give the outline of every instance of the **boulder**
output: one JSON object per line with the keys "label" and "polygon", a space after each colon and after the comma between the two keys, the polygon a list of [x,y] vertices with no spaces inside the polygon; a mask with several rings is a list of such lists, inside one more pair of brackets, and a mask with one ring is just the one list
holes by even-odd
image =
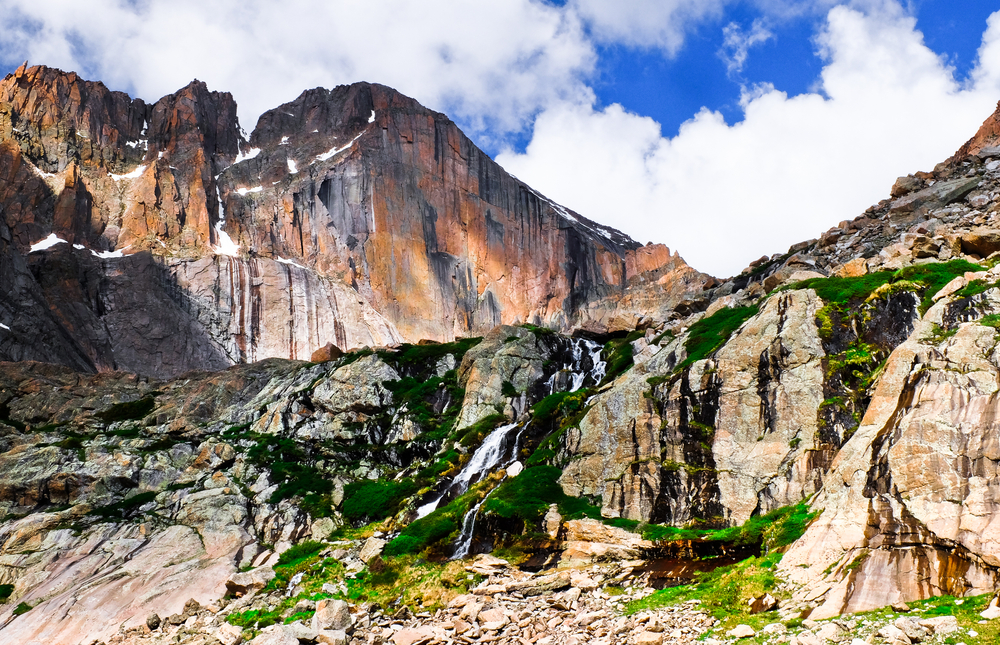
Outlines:
{"label": "boulder", "polygon": [[339,358],[345,354],[339,347],[329,342],[326,345],[313,352],[311,356],[310,361],[314,363],[318,363],[325,362]]}
{"label": "boulder", "polygon": [[422,626],[414,628],[404,628],[394,633],[391,638],[394,645],[419,645],[435,638],[434,630],[428,626]]}
{"label": "boulder", "polygon": [[381,554],[387,542],[381,538],[371,537],[367,539],[362,547],[358,557],[363,562],[367,563],[373,558]]}
{"label": "boulder", "polygon": [[276,575],[273,568],[266,566],[243,572],[234,574],[225,582],[228,594],[239,596],[245,595],[250,592],[259,590],[265,587]]}
{"label": "boulder", "polygon": [[969,255],[976,255],[983,258],[987,257],[1000,249],[1000,230],[981,227],[976,227],[970,231],[961,235],[960,239],[962,252]]}
{"label": "boulder", "polygon": [[213,636],[223,645],[240,645],[242,642],[242,629],[234,625],[223,623],[213,632]]}
{"label": "boulder", "polygon": [[727,632],[727,635],[734,638],[748,638],[756,635],[756,631],[748,625],[744,624],[739,624]]}
{"label": "boulder", "polygon": [[771,611],[777,608],[778,604],[778,600],[769,594],[765,594],[752,600],[748,603],[750,606],[750,613],[753,614],[761,613]]}
{"label": "boulder", "polygon": [[661,632],[642,631],[634,637],[633,642],[637,645],[662,645],[664,636]]}
{"label": "boulder", "polygon": [[562,571],[554,574],[534,577],[521,582],[517,582],[507,586],[508,593],[514,592],[518,592],[526,596],[540,595],[547,592],[557,591],[571,586],[569,571]]}
{"label": "boulder", "polygon": [[312,629],[317,632],[327,630],[346,630],[352,623],[348,604],[344,601],[339,599],[335,600],[324,599],[317,602],[316,611],[312,620]]}
{"label": "boulder", "polygon": [[250,645],[299,645],[299,641],[292,629],[284,625],[273,625],[262,630],[260,634],[250,641]]}
{"label": "boulder", "polygon": [[322,645],[347,645],[348,639],[346,632],[342,630],[324,630],[317,633],[315,640],[318,643]]}

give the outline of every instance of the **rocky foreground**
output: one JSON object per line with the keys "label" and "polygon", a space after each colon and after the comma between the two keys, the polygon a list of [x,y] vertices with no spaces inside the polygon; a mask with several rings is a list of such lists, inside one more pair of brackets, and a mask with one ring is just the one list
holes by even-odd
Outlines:
{"label": "rocky foreground", "polygon": [[[342,596],[347,588],[344,582],[324,584],[318,600],[301,599],[283,613],[296,620],[251,631],[251,645],[295,645],[313,643],[333,645],[412,645],[492,643],[499,645],[609,645],[613,644],[650,645],[701,643],[712,645],[743,643],[806,645],[848,644],[855,645],[910,645],[914,643],[981,643],[979,631],[952,615],[941,615],[900,604],[880,614],[821,621],[789,619],[799,612],[788,609],[773,611],[778,601],[767,594],[755,627],[743,623],[728,628],[702,608],[698,599],[658,608],[643,607],[653,592],[641,561],[626,561],[529,574],[509,566],[504,559],[480,555],[463,569],[482,581],[465,593],[452,596],[440,610],[413,612],[405,606],[394,610],[369,603],[351,604],[328,596]],[[166,617],[150,614],[145,625],[125,630],[107,641],[108,645],[148,645],[174,643],[197,645],[239,645],[247,633],[230,623],[244,611],[276,606],[302,588],[266,590],[265,585],[275,578],[274,569],[266,567],[235,575],[226,583],[235,596],[203,607],[191,599],[180,613]],[[371,538],[365,541],[335,542],[320,554],[363,567],[360,558],[376,559],[383,540]],[[1000,615],[996,598],[982,615],[993,620]],[[982,618],[976,626],[995,635],[997,626]]]}

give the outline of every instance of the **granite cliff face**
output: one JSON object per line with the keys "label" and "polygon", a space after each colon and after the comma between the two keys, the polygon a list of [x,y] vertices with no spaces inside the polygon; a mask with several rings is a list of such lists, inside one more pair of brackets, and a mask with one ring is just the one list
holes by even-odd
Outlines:
{"label": "granite cliff face", "polygon": [[[663,317],[711,281],[663,246],[645,246],[549,201],[508,174],[470,142],[449,119],[388,88],[364,83],[304,92],[298,99],[264,114],[248,139],[241,131],[231,95],[211,91],[199,80],[151,105],[56,69],[22,67],[0,83],[0,209],[11,235],[10,248],[26,259],[37,284],[21,286],[52,311],[44,322],[10,310],[4,319],[21,347],[55,342],[34,333],[36,327],[60,327],[68,347],[52,347],[37,357],[82,367],[64,354],[81,354],[91,369],[122,369],[160,377],[271,357],[306,358],[329,341],[343,348],[384,345],[421,339],[448,340],[511,323],[530,322],[564,330],[583,328],[598,332],[633,328],[642,318]],[[51,235],[67,243],[31,252],[32,246]],[[24,350],[10,350],[4,358],[22,358]]]}

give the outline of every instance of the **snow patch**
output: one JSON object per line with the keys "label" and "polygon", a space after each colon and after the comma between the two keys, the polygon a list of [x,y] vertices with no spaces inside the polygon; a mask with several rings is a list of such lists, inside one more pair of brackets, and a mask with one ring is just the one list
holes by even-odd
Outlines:
{"label": "snow patch", "polygon": [[87,139],[89,140],[89,136],[86,135],[78,131],[74,133],[76,134],[75,135],[80,138]]}
{"label": "snow patch", "polygon": [[49,236],[31,245],[30,250],[31,253],[48,249],[60,243],[66,243],[66,241],[58,237],[53,232]]}
{"label": "snow patch", "polygon": [[110,259],[123,258],[125,249],[129,248],[130,245],[118,250],[113,251],[97,252],[92,250],[91,253],[95,256],[101,259]]}
{"label": "snow patch", "polygon": [[233,257],[238,257],[240,249],[240,245],[236,244],[232,239],[222,228],[224,222],[220,221],[216,225],[215,229],[217,233],[219,241],[218,245],[212,247],[216,255],[223,255]]}
{"label": "snow patch", "polygon": [[33,164],[29,162],[29,164],[33,171],[38,175],[43,178],[47,178],[54,177],[56,173],[47,173],[43,171]]}
{"label": "snow patch", "polygon": [[84,250],[85,248],[85,246],[80,244],[73,244],[73,248],[79,250]]}
{"label": "snow patch", "polygon": [[146,165],[141,165],[134,170],[128,173],[120,175],[109,173],[112,179],[116,181],[127,180],[125,179],[131,180],[140,177],[144,173],[146,169]]}
{"label": "snow patch", "polygon": [[164,151],[160,151],[159,153],[158,151],[158,156],[157,158],[158,160],[163,158],[164,157],[166,153]]}
{"label": "snow patch", "polygon": [[258,186],[251,188],[245,188],[245,187],[237,189],[236,191],[239,195],[244,196],[249,193],[257,193],[262,192],[263,189],[262,186]]}
{"label": "snow patch", "polygon": [[241,150],[237,157],[234,161],[233,165],[237,164],[243,161],[255,158],[260,154],[261,150],[260,148],[251,148],[247,151],[244,154]]}
{"label": "snow patch", "polygon": [[127,141],[125,145],[128,147],[135,149],[141,146],[144,150],[148,149],[148,140],[144,139],[133,141]]}
{"label": "snow patch", "polygon": [[289,137],[287,136],[283,136],[279,144],[280,145],[288,145],[289,143]]}
{"label": "snow patch", "polygon": [[315,160],[313,163],[326,161],[343,151],[351,147],[364,133],[364,131],[357,135],[348,143],[341,147],[336,147],[326,152],[316,156]]}
{"label": "snow patch", "polygon": [[368,123],[372,123],[374,122],[376,118],[376,114],[374,110],[372,110],[370,116],[368,120]]}
{"label": "snow patch", "polygon": [[305,267],[297,263],[292,260],[284,258],[280,256],[276,256],[276,261],[279,263],[285,264],[305,269]]}
{"label": "snow patch", "polygon": [[6,325],[2,323],[0,323],[0,328],[4,329],[5,330],[10,331],[11,328]]}
{"label": "snow patch", "polygon": [[298,172],[295,161],[291,159],[287,159],[287,163],[288,169],[291,174],[297,174]]}
{"label": "snow patch", "polygon": [[211,247],[216,255],[223,255],[233,257],[237,257],[239,254],[240,246],[233,241],[232,239],[223,229],[225,222],[225,212],[218,185],[216,183],[216,191],[218,203],[219,215],[219,219],[215,227],[219,244]]}

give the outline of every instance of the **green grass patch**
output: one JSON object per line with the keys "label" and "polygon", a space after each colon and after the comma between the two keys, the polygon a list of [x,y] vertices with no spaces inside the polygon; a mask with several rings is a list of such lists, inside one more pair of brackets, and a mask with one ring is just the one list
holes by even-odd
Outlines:
{"label": "green grass patch", "polygon": [[20,602],[17,606],[12,612],[14,616],[19,616],[24,614],[31,610],[32,606],[24,602]]}
{"label": "green grass patch", "polygon": [[625,605],[624,613],[629,615],[644,611],[657,609],[694,599],[701,600],[701,607],[717,619],[725,621],[727,627],[729,623],[744,622],[748,615],[749,601],[766,593],[776,593],[775,588],[778,582],[775,567],[781,558],[781,553],[773,553],[763,558],[751,557],[739,563],[696,574],[693,584],[664,589]]}
{"label": "green grass patch", "polygon": [[457,536],[461,528],[464,516],[472,506],[481,496],[480,487],[476,488],[425,517],[417,520],[406,526],[398,536],[387,544],[384,551],[385,555],[390,557],[417,554],[440,543],[449,541]]}
{"label": "green grass patch", "polygon": [[606,372],[601,384],[612,382],[631,367],[634,363],[632,342],[644,336],[645,331],[635,330],[623,338],[613,339],[607,342],[602,353],[606,357]]}
{"label": "green grass patch", "polygon": [[275,567],[293,567],[306,560],[311,558],[322,550],[324,546],[321,542],[315,541],[306,541],[298,544],[294,545],[280,555]]}
{"label": "green grass patch", "polygon": [[979,322],[979,324],[995,328],[1000,328],[1000,314],[990,314],[983,317]]}
{"label": "green grass patch", "polygon": [[758,312],[758,306],[724,308],[719,310],[712,315],[701,319],[690,326],[685,344],[687,358],[676,368],[679,370],[689,366],[695,362],[706,358],[719,349],[739,327]]}
{"label": "green grass patch", "polygon": [[558,504],[560,514],[566,519],[578,519],[584,517],[600,519],[600,509],[592,505],[585,499],[568,496],[563,491],[558,479],[562,472],[558,467],[545,465],[534,465],[526,468],[515,478],[504,481],[490,496],[483,505],[481,513],[490,514],[509,520],[520,520],[527,527],[537,525],[544,516],[551,504]]}
{"label": "green grass patch", "polygon": [[348,483],[344,489],[344,500],[342,506],[342,515],[349,521],[356,525],[381,520],[396,514],[400,510],[403,500],[416,493],[419,487],[411,478],[398,481],[384,480],[365,480]]}
{"label": "green grass patch", "polygon": [[801,537],[812,520],[818,516],[818,512],[811,512],[805,502],[800,504],[776,509],[764,515],[752,517],[739,527],[733,527],[713,532],[705,539],[716,541],[723,541],[742,546],[760,544],[767,550],[779,549],[789,545]]}

